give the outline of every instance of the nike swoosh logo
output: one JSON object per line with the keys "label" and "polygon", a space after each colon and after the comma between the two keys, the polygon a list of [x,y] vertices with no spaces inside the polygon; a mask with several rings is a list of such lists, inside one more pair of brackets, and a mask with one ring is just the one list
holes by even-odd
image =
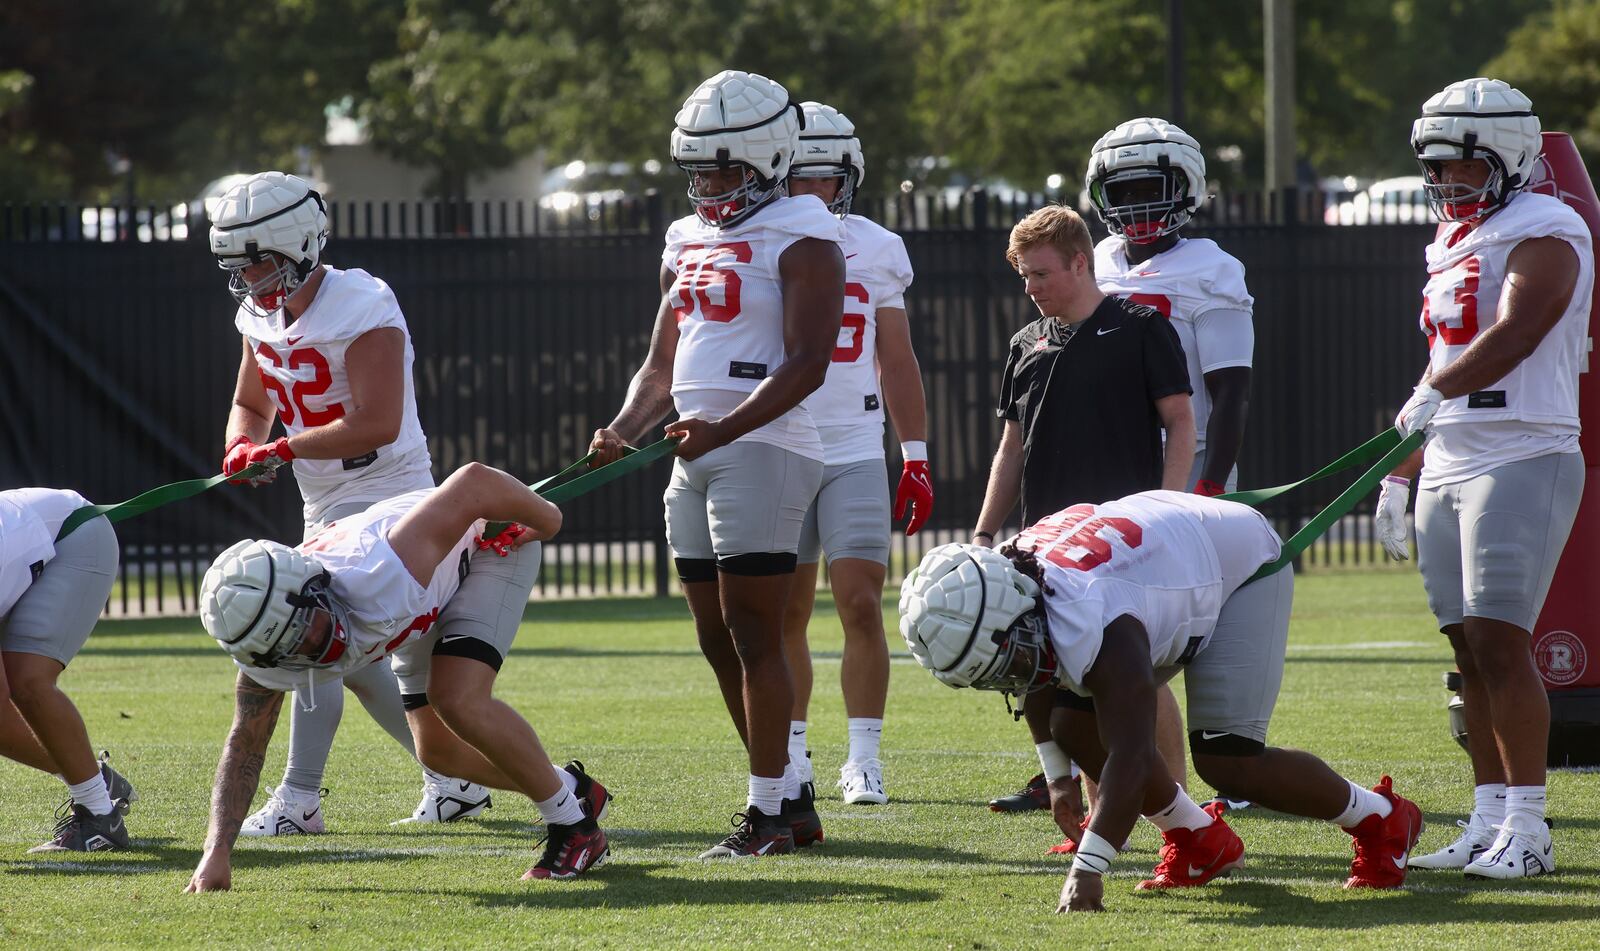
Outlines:
{"label": "nike swoosh logo", "polygon": [[293,346],[297,344],[303,337],[303,335],[296,337],[286,337],[285,340],[288,345]]}
{"label": "nike swoosh logo", "polygon": [[1398,869],[1404,870],[1406,867],[1406,862],[1408,853],[1401,853],[1399,857],[1391,858],[1391,860]]}
{"label": "nike swoosh logo", "polygon": [[764,856],[776,843],[770,842],[757,849],[754,853],[756,855],[760,855]]}
{"label": "nike swoosh logo", "polygon": [[1102,336],[1115,331],[1122,329],[1119,327],[1117,328],[1103,329],[1097,330],[1097,336]]}
{"label": "nike swoosh logo", "polygon": [[853,253],[845,255],[845,259],[848,259],[853,257],[857,255],[857,253]]}
{"label": "nike swoosh logo", "polygon": [[798,736],[803,735],[807,732],[804,730],[800,730],[798,731],[791,731],[791,736]]}
{"label": "nike swoosh logo", "polygon": [[303,821],[309,821],[316,815],[320,808],[319,807],[308,812],[303,813]]}
{"label": "nike swoosh logo", "polygon": [[1201,734],[1202,739],[1207,741],[1223,737],[1229,735],[1226,731],[1214,733],[1207,731],[1202,731]]}
{"label": "nike swoosh logo", "polygon": [[460,782],[460,791],[464,793],[469,792],[472,784],[469,782]]}
{"label": "nike swoosh logo", "polygon": [[1188,876],[1191,878],[1197,878],[1202,875],[1206,871],[1205,867],[1190,865],[1188,868]]}

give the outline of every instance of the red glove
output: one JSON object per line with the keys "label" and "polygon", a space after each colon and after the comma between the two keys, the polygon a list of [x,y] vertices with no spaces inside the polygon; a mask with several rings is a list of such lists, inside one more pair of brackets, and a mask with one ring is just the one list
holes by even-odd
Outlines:
{"label": "red glove", "polygon": [[497,535],[490,537],[480,537],[476,542],[478,550],[492,550],[501,557],[508,556],[517,539],[527,531],[522,524],[512,523]]}
{"label": "red glove", "polygon": [[[225,448],[225,455],[222,466],[222,474],[232,476],[249,467],[248,454],[257,447],[246,435],[240,434],[231,439]],[[245,484],[252,480],[238,479],[229,479],[229,484]]]}
{"label": "red glove", "polygon": [[914,535],[923,525],[931,513],[934,498],[928,461],[922,460],[909,460],[904,462],[902,475],[897,487],[894,516],[897,520],[906,516],[908,504],[912,510],[904,531],[907,536]]}
{"label": "red glove", "polygon": [[256,478],[255,483],[270,482],[275,476],[273,470],[292,461],[296,457],[289,446],[287,437],[281,437],[271,443],[255,446],[248,452],[247,461],[250,465],[267,465],[270,471]]}
{"label": "red glove", "polygon": [[1193,490],[1194,494],[1210,497],[1218,496],[1226,492],[1226,487],[1213,481],[1202,478],[1197,483]]}

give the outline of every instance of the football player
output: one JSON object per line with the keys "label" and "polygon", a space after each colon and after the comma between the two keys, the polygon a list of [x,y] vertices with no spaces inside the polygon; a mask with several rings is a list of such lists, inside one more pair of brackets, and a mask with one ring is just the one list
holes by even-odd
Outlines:
{"label": "football player", "polygon": [[688,175],[694,213],[669,226],[659,277],[662,295],[649,352],[617,417],[592,439],[598,465],[615,459],[671,408],[679,415],[666,431],[681,439],[665,500],[667,537],[705,655],[750,759],[745,811],[735,815],[734,832],[702,855],[706,858],[783,854],[823,838],[810,784],[799,783],[785,741],[795,694],[781,639],[783,616],[795,571],[802,521],[823,477],[823,451],[815,423],[801,401],[823,382],[837,342],[844,300],[843,223],[814,195],[784,196],[784,183],[798,147],[803,112],[780,84],[757,74],[728,70],[703,81],[678,112],[670,146],[673,159]]}
{"label": "football player", "polygon": [[1346,887],[1398,887],[1404,880],[1406,858],[1423,826],[1419,808],[1394,793],[1386,775],[1372,791],[1351,783],[1310,753],[1266,746],[1267,727],[1281,682],[1293,593],[1292,570],[1250,581],[1260,567],[1279,558],[1281,543],[1265,518],[1250,507],[1189,493],[1153,491],[1098,505],[1077,504],[1043,519],[997,550],[965,543],[933,548],[905,581],[901,601],[901,632],[916,659],[946,684],[1026,694],[1053,684],[1065,687],[1076,702],[1057,706],[1051,723],[1055,740],[1099,785],[1099,801],[1086,831],[1080,832],[1069,801],[1053,801],[1059,826],[1078,843],[1057,911],[1101,910],[1105,875],[1139,815],[1162,830],[1161,861],[1140,890],[1197,886],[1242,865],[1244,845],[1222,817],[1223,803],[1198,806],[1174,781],[1155,745],[1155,688],[1181,670],[1184,674],[1193,761],[1200,776],[1230,797],[1246,799],[1282,812],[1332,821],[1353,836],[1355,855]]}
{"label": "football player", "polygon": [[80,712],[57,684],[59,676],[85,644],[108,597],[119,566],[119,548],[114,530],[103,516],[85,522],[63,540],[55,540],[69,513],[90,503],[74,491],[43,488],[0,490],[0,680],[0,755],[59,777],[66,784],[70,798],[60,811],[52,839],[29,852],[125,850],[130,846],[124,819],[129,803],[138,798],[131,784],[103,759],[97,762]]}
{"label": "football player", "polygon": [[[407,323],[391,290],[383,281],[360,269],[342,270],[320,263],[328,232],[323,198],[303,180],[280,172],[264,172],[234,187],[222,197],[210,232],[211,248],[238,304],[234,322],[243,339],[243,352],[225,438],[224,472],[232,474],[258,462],[291,463],[302,494],[305,538],[332,521],[399,494],[433,487],[430,455],[416,413],[412,371],[413,354]],[[319,792],[345,699],[338,678],[318,683],[315,695],[300,691],[291,718],[289,754],[282,781],[243,826],[244,835],[318,834],[327,830]],[[387,664],[373,664],[343,681],[385,731],[415,756],[395,676]],[[424,770],[423,798],[408,822],[449,821],[476,815],[491,804],[488,789]],[[518,551],[512,558],[523,579],[536,575],[538,564]],[[274,420],[282,421],[287,435],[269,440]],[[252,480],[254,486],[273,480],[271,473]]]}
{"label": "football player", "polygon": [[845,223],[846,292],[844,316],[824,385],[805,401],[817,424],[824,451],[823,482],[806,516],[784,630],[785,649],[795,681],[795,704],[788,746],[802,783],[811,780],[811,766],[806,749],[807,713],[813,681],[806,631],[813,608],[818,558],[826,554],[833,597],[845,636],[840,675],[848,721],[849,751],[838,782],[845,803],[882,804],[887,802],[879,751],[889,679],[889,658],[882,617],[882,596],[889,553],[890,501],[885,470],[883,421],[885,405],[901,439],[903,466],[893,507],[896,519],[910,514],[904,533],[914,535],[931,513],[933,494],[927,452],[926,402],[903,299],[913,273],[901,238],[850,209],[865,172],[864,154],[852,122],[830,105],[805,101],[800,154],[791,165],[788,184],[790,195],[815,194]]}
{"label": "football player", "polygon": [[1452,84],[1427,101],[1410,134],[1413,151],[1422,168],[1428,202],[1442,226],[1426,253],[1428,275],[1420,319],[1430,350],[1428,367],[1395,421],[1399,433],[1428,432],[1425,446],[1381,486],[1376,525],[1387,550],[1398,559],[1409,557],[1405,512],[1411,479],[1420,474],[1416,513],[1418,559],[1430,607],[1453,649],[1462,678],[1475,789],[1473,809],[1458,839],[1435,853],[1412,857],[1413,867],[1463,869],[1468,877],[1503,879],[1548,874],[1556,867],[1545,810],[1549,710],[1529,639],[1580,504],[1585,476],[1579,444],[1578,383],[1585,361],[1594,269],[1591,235],[1581,217],[1558,198],[1526,190],[1541,150],[1541,128],[1528,97],[1500,80],[1476,78]]}
{"label": "football player", "polygon": [[[228,890],[231,886],[231,853],[260,777],[261,764],[285,694],[312,680],[339,677],[394,658],[418,755],[427,767],[483,785],[522,792],[533,800],[547,824],[544,853],[524,879],[570,879],[603,862],[609,852],[606,835],[598,826],[611,796],[576,763],[555,769],[530,725],[515,710],[492,696],[493,683],[515,635],[530,591],[513,573],[493,571],[508,549],[538,553],[537,541],[552,537],[561,525],[561,511],[504,472],[471,462],[436,488],[407,492],[325,526],[295,549],[270,541],[240,541],[218,557],[206,574],[200,596],[202,623],[238,664],[235,719],[218,764],[205,849],[186,891]],[[506,520],[513,524],[493,539],[480,539],[486,520]],[[490,583],[469,589],[463,579],[488,575]],[[495,616],[492,625],[480,621],[486,607]],[[464,611],[468,600],[485,602]]]}

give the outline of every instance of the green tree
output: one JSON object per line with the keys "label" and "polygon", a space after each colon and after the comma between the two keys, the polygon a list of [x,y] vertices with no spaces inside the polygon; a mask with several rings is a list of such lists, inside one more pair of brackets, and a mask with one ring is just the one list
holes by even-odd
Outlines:
{"label": "green tree", "polygon": [[1508,81],[1529,96],[1545,130],[1571,133],[1592,176],[1600,176],[1600,0],[1564,0],[1552,10],[1534,17],[1512,33],[1504,51],[1485,66],[1483,74]]}

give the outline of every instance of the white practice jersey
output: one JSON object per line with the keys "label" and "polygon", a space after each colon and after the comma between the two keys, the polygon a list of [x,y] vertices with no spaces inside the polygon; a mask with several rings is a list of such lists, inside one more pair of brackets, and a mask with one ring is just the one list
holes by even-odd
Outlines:
{"label": "white practice jersey", "polygon": [[[379,502],[362,512],[330,523],[297,547],[329,570],[331,598],[344,610],[339,622],[345,625],[347,645],[331,666],[315,670],[317,681],[334,680],[386,657],[404,644],[427,633],[458,589],[469,559],[485,526],[481,520],[474,523],[439,564],[426,588],[417,582],[388,543],[387,535],[397,522],[434,490],[423,488]],[[238,666],[261,686],[288,691],[306,683],[306,672]]]}
{"label": "white practice jersey", "polygon": [[1552,236],[1567,241],[1577,254],[1580,269],[1568,307],[1531,355],[1495,383],[1474,394],[1443,401],[1433,420],[1432,435],[1426,446],[1420,485],[1425,489],[1460,482],[1506,464],[1551,453],[1579,452],[1578,377],[1587,364],[1588,330],[1594,278],[1592,238],[1582,217],[1557,197],[1522,191],[1501,209],[1479,223],[1446,227],[1426,251],[1429,277],[1424,289],[1420,325],[1429,342],[1431,374],[1437,375],[1461,356],[1478,336],[1496,321],[1510,254],[1521,241]]}
{"label": "white practice jersey", "polygon": [[282,309],[263,319],[241,306],[234,321],[253,352],[264,385],[287,432],[291,435],[341,419],[353,404],[345,360],[348,349],[363,333],[382,328],[398,328],[404,336],[404,402],[400,432],[395,441],[362,457],[342,460],[296,459],[291,463],[305,503],[306,524],[322,521],[321,514],[336,505],[353,502],[374,502],[432,484],[431,459],[417,415],[412,368],[414,356],[407,323],[388,284],[360,269],[340,270],[328,267],[314,300],[298,320],[284,327]]}
{"label": "white practice jersey", "polygon": [[1246,505],[1185,493],[1153,490],[1098,505],[1078,504],[1041,520],[1015,538],[1017,546],[1036,552],[1050,592],[1045,598],[1049,634],[1059,660],[1058,682],[1084,695],[1083,678],[1098,656],[1106,626],[1120,616],[1131,615],[1145,627],[1150,645],[1152,666],[1158,669],[1186,663],[1207,646],[1225,600],[1261,566],[1278,558],[1282,543],[1263,515]]}
{"label": "white practice jersey", "polygon": [[1124,238],[1112,235],[1096,245],[1094,262],[1097,285],[1102,292],[1152,307],[1168,317],[1178,335],[1187,363],[1198,450],[1204,450],[1211,402],[1203,374],[1224,368],[1252,366],[1254,336],[1250,318],[1254,302],[1246,287],[1243,265],[1208,239],[1180,238],[1175,246],[1136,266],[1127,262]]}
{"label": "white practice jersey", "polygon": [[858,214],[844,218],[846,278],[843,315],[837,345],[823,386],[804,401],[815,420],[822,440],[825,465],[840,465],[883,457],[883,410],[876,359],[877,313],[880,308],[905,308],[904,293],[913,280],[913,272],[901,237]]}
{"label": "white practice jersey", "polygon": [[[721,229],[710,227],[693,214],[674,222],[668,229],[662,261],[677,277],[666,294],[677,318],[679,337],[675,355],[671,391],[679,417],[722,418],[784,362],[783,295],[779,264],[784,251],[804,237],[844,243],[844,224],[813,195],[778,198],[736,227]],[[774,444],[819,460],[823,457],[815,423],[803,403],[776,420],[740,438]]]}
{"label": "white practice jersey", "polygon": [[0,618],[6,616],[55,554],[54,541],[69,513],[90,503],[75,491],[44,488],[18,488],[0,492]]}

